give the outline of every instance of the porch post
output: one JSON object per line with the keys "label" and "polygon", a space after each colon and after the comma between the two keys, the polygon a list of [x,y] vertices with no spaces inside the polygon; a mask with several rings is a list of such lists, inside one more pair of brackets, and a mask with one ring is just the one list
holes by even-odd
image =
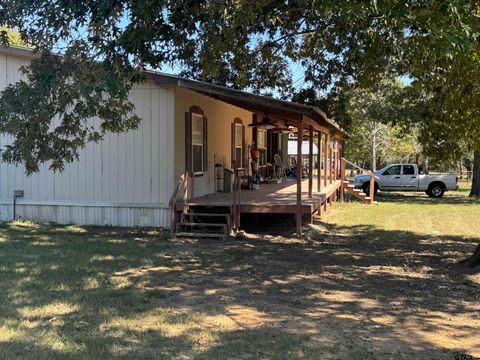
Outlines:
{"label": "porch post", "polygon": [[333,167],[334,165],[333,156],[332,139],[330,139],[329,144],[329,156],[330,154],[329,163],[330,170],[329,173],[329,183],[332,184],[333,180]]}
{"label": "porch post", "polygon": [[317,155],[317,192],[320,192],[321,190],[321,148],[322,150],[321,143],[321,132],[318,132],[317,135],[318,140]]}
{"label": "porch post", "polygon": [[302,175],[303,171],[302,156],[302,149],[303,127],[303,116],[299,123],[298,129],[297,142],[297,166],[296,173],[297,189],[296,220],[296,228],[297,236],[301,237],[302,233]]}
{"label": "porch post", "polygon": [[340,201],[343,202],[344,202],[344,191],[345,183],[344,185],[345,177],[345,161],[344,161],[342,156],[340,156],[340,178],[341,182],[340,189]]}
{"label": "porch post", "polygon": [[[252,140],[256,147],[258,148],[258,129],[256,126],[252,128]],[[257,115],[258,114],[254,113],[252,115],[252,123],[255,124],[257,123]]]}
{"label": "porch post", "polygon": [[313,197],[313,146],[313,126],[310,126],[309,133],[309,172],[308,193],[309,199]]}
{"label": "porch post", "polygon": [[328,158],[328,135],[329,134],[325,133],[324,142],[324,184],[325,188],[327,186],[327,182]]}
{"label": "porch post", "polygon": [[338,143],[336,139],[335,139],[333,144],[334,148],[334,180],[335,182],[338,178]]}

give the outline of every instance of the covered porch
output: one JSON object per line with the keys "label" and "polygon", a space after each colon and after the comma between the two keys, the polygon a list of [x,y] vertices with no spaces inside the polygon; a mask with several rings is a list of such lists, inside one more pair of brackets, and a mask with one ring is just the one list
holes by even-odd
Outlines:
{"label": "covered porch", "polygon": [[[155,79],[163,84],[172,84],[241,109],[250,113],[251,119],[230,119],[226,116],[224,122],[232,127],[231,136],[219,136],[214,139],[224,145],[221,155],[228,158],[228,147],[232,156],[226,162],[234,173],[234,187],[226,192],[216,189],[206,194],[202,186],[205,178],[197,177],[190,161],[186,161],[185,172],[182,177],[184,191],[182,201],[176,201],[178,189],[172,198],[172,212],[176,213],[182,228],[205,227],[209,212],[199,211],[202,215],[195,216],[193,207],[204,207],[215,213],[215,207],[222,207],[230,209],[231,221],[231,229],[240,230],[240,215],[246,213],[290,213],[295,215],[297,235],[302,235],[302,219],[306,214],[309,219],[323,207],[342,196],[340,176],[344,145],[347,135],[337,124],[316,107],[290,102],[206,83],[170,76],[163,76]],[[265,178],[253,190],[241,188],[246,173],[258,183],[258,178],[253,173],[253,168],[268,167],[272,165],[276,168],[283,166],[293,170],[288,178],[282,171],[274,173],[281,183],[272,183]],[[289,141],[296,141],[297,152],[290,159],[294,164],[287,163],[287,150]],[[262,156],[258,160],[252,155],[252,151],[260,148]],[[304,143],[308,144],[308,153],[305,153]],[[209,149],[209,156],[215,155],[215,151]],[[172,225],[179,222],[173,216]],[[277,162],[279,155],[283,164]],[[217,122],[217,127],[225,124]],[[204,117],[208,117],[209,113],[205,112]]]}

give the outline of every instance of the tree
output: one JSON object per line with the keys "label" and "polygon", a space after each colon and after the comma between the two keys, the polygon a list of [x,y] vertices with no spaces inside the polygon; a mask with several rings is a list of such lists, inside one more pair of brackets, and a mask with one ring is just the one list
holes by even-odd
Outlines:
{"label": "tree", "polygon": [[1,41],[10,45],[29,48],[30,46],[22,39],[21,34],[17,31],[13,29],[9,28],[5,26],[0,26],[0,41]]}
{"label": "tree", "polygon": [[[405,86],[399,81],[386,79],[367,89],[360,86],[351,90],[346,109],[351,125],[348,129],[351,136],[347,148],[347,154],[355,157],[355,150],[351,146],[358,146],[362,142],[369,146],[360,152],[368,151],[372,170],[376,172],[379,156],[384,162],[403,161],[420,152],[417,139],[417,132],[414,125],[407,121],[398,119],[399,113],[407,117],[407,113],[404,109],[403,95]],[[407,130],[398,124],[409,125]]]}
{"label": "tree", "polygon": [[474,153],[473,181],[470,195],[480,197],[480,166],[475,167],[475,163],[480,165],[480,85],[477,80],[480,76],[480,63],[474,62],[474,53],[466,53],[452,59],[450,65],[438,70],[433,67],[414,84],[420,105],[424,109],[421,121],[422,127],[420,139],[424,146],[426,152],[431,158],[452,163],[458,162],[467,153]]}
{"label": "tree", "polygon": [[[346,157],[364,167],[369,163],[375,172],[380,158],[382,163],[389,162],[405,162],[415,157],[422,152],[418,139],[418,129],[414,124],[421,114],[415,113],[421,109],[411,106],[406,86],[397,79],[383,79],[374,86],[367,88],[346,83],[337,85],[325,96],[319,96],[317,91],[313,87],[301,89],[293,94],[292,100],[300,103],[319,107],[323,109],[350,133],[346,148]],[[405,117],[409,117],[408,122]]]}
{"label": "tree", "polygon": [[[281,1],[261,0],[256,1],[168,0],[149,1],[127,0],[7,0],[0,3],[0,25],[18,29],[23,40],[35,47],[39,56],[25,71],[29,81],[12,85],[2,92],[0,100],[0,131],[16,139],[2,156],[4,161],[25,162],[27,172],[37,171],[39,163],[51,161],[51,169],[61,170],[64,163],[77,158],[79,149],[89,141],[100,141],[105,133],[126,131],[137,126],[139,119],[130,113],[133,107],[127,96],[132,86],[143,79],[141,69],[157,68],[164,64],[177,64],[196,77],[237,87],[256,90],[278,88],[281,92],[289,81],[288,61],[299,62],[305,67],[305,80],[325,90],[344,83],[374,86],[385,74],[411,77],[428,109],[421,124],[423,144],[428,145],[426,151],[453,149],[453,137],[464,142],[475,151],[475,163],[479,164],[480,148],[478,142],[478,94],[477,90],[480,25],[480,7],[478,0],[328,1],[306,0]],[[480,166],[475,166],[473,196],[480,193]],[[95,128],[87,121],[94,115],[101,122]]]}
{"label": "tree", "polygon": [[[269,0],[231,2],[179,0],[145,1],[121,0],[81,0],[70,2],[55,0],[6,0],[0,6],[0,24],[18,29],[23,39],[36,48],[40,56],[26,72],[32,83],[11,86],[1,99],[2,107],[15,114],[0,118],[0,130],[20,139],[2,157],[9,162],[25,161],[28,171],[36,171],[39,163],[51,160],[53,169],[61,170],[64,162],[73,160],[87,141],[100,141],[105,131],[126,131],[137,125],[138,119],[116,112],[116,121],[104,110],[110,102],[114,109],[125,110],[133,107],[126,95],[133,84],[142,80],[141,69],[161,67],[164,63],[180,65],[185,72],[198,78],[240,88],[247,88],[257,91],[264,89],[283,91],[288,87],[290,77],[288,63],[293,61],[302,63],[306,70],[306,80],[325,89],[343,82],[373,84],[387,73],[419,75],[426,64],[434,62],[443,68],[456,54],[472,47],[478,34],[478,19],[474,13],[476,2],[463,0],[358,2],[339,0],[334,2],[305,0],[273,2]],[[55,51],[63,56],[55,59],[56,72],[67,75],[62,79],[55,77],[56,84],[45,75],[49,71],[45,66]],[[65,117],[62,110],[75,107],[78,102],[89,107],[89,111],[81,111],[74,117],[69,110]],[[50,101],[62,97],[61,92],[69,84],[75,84],[63,104]],[[47,133],[56,118],[61,118],[62,130],[51,136]],[[100,130],[91,130],[87,118],[93,114],[100,119]],[[29,144],[35,150],[31,156],[21,150],[21,142]],[[35,125],[35,131],[22,131],[26,121]],[[53,150],[44,155],[45,144],[50,142]],[[32,101],[23,104],[18,96],[31,97]],[[35,112],[46,103],[50,112]],[[93,90],[96,95],[85,98],[86,90]],[[52,137],[66,137],[66,141],[53,141]],[[28,106],[21,111],[16,110],[19,104]]]}

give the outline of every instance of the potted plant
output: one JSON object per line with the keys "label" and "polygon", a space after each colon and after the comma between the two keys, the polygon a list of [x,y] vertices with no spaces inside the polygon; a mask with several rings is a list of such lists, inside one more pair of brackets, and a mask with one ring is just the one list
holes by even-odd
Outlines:
{"label": "potted plant", "polygon": [[252,160],[256,162],[257,162],[260,156],[260,152],[258,148],[255,147],[257,146],[253,146],[250,152]]}

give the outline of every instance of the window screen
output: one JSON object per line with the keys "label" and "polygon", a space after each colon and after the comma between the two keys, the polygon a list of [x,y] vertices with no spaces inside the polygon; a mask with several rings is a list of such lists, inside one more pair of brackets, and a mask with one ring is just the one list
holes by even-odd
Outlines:
{"label": "window screen", "polygon": [[192,169],[194,173],[201,173],[204,171],[203,166],[203,159],[204,135],[204,125],[203,116],[198,114],[192,114]]}
{"label": "window screen", "polygon": [[266,147],[267,139],[266,141],[267,136],[267,132],[265,130],[259,129],[258,130],[258,143],[257,147],[260,149],[265,149]]}
{"label": "window screen", "polygon": [[236,166],[240,168],[244,167],[243,166],[243,125],[241,124],[235,124],[234,128],[235,130],[234,138],[235,146],[235,151],[234,155],[235,155]]}

